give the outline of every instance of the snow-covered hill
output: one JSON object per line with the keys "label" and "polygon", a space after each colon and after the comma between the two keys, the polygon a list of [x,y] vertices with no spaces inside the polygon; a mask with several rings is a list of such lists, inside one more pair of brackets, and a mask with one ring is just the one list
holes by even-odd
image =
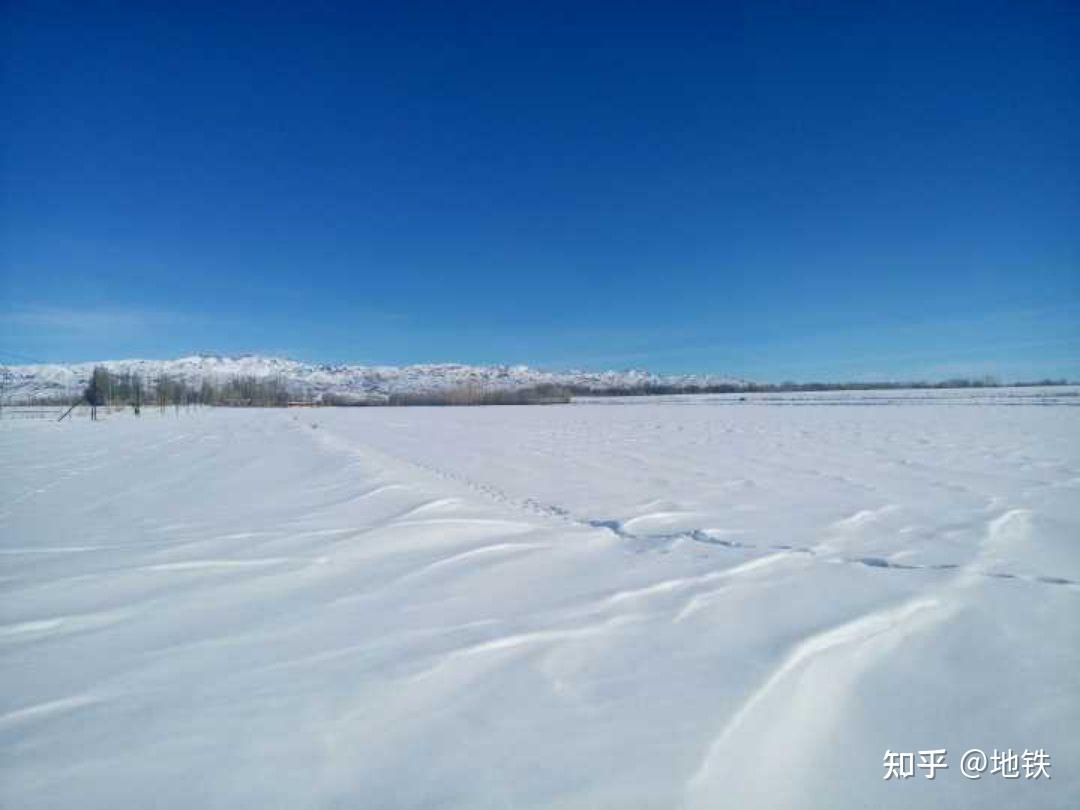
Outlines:
{"label": "snow-covered hill", "polygon": [[402,366],[374,366],[315,364],[278,357],[251,355],[233,357],[194,355],[171,360],[144,360],[136,359],[67,364],[6,366],[5,401],[68,395],[83,390],[95,365],[102,365],[115,373],[132,373],[150,381],[165,376],[198,386],[204,379],[217,383],[236,378],[281,379],[292,391],[313,396],[325,393],[378,395],[441,390],[469,385],[493,389],[516,389],[547,383],[575,386],[592,390],[611,388],[630,388],[648,384],[672,386],[742,384],[740,380],[714,375],[661,375],[639,370],[591,372],[584,371],[550,372],[519,365],[476,366],[460,364],[429,364]]}

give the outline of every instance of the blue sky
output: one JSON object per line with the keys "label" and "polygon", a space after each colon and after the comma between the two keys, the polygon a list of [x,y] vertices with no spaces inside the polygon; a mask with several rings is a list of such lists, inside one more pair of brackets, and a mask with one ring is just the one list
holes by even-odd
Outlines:
{"label": "blue sky", "polygon": [[1080,377],[1080,11],[1074,3],[1019,3],[214,3],[5,3],[0,258],[0,361],[166,357],[198,351],[282,353],[309,360],[391,363],[449,361],[720,372],[764,379],[940,377],[991,373],[1005,378]]}

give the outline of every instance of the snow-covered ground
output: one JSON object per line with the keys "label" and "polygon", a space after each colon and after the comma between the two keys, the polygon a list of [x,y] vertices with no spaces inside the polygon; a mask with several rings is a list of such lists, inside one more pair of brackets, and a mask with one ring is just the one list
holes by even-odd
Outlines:
{"label": "snow-covered ground", "polygon": [[[586,402],[546,407],[185,411],[62,422],[0,421],[0,806],[15,808],[517,808],[1080,807],[1080,410],[1072,388],[1053,396],[1008,399],[893,392],[868,406],[862,394],[780,399],[711,397]],[[963,778],[959,756],[970,748],[1048,752],[1051,779]],[[885,751],[948,750],[936,779],[883,780]]]}

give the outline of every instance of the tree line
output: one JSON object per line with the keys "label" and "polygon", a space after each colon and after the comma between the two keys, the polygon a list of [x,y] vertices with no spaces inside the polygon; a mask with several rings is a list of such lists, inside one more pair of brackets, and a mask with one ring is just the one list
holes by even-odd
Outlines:
{"label": "tree line", "polygon": [[477,386],[463,386],[435,391],[391,394],[385,404],[393,406],[451,406],[496,405],[562,404],[570,402],[571,392],[569,388],[552,384],[539,384],[534,386],[512,389],[487,389]]}
{"label": "tree line", "polygon": [[[213,382],[204,378],[196,384],[164,374],[147,380],[129,372],[115,373],[102,366],[96,366],[79,400],[89,405],[94,419],[98,407],[132,407],[137,415],[145,406],[164,408],[198,405],[244,407],[284,407],[291,404],[337,406],[388,405],[392,406],[443,405],[507,405],[567,403],[572,394],[568,388],[551,384],[543,384],[519,389],[488,389],[478,386],[464,386],[432,391],[378,395],[325,393],[312,397],[291,393],[283,378],[236,377]],[[61,398],[57,398],[56,404],[68,404]]]}
{"label": "tree line", "polygon": [[284,407],[290,402],[287,384],[280,378],[237,377],[215,382],[203,378],[196,384],[163,374],[147,379],[129,372],[115,373],[101,365],[93,369],[89,382],[82,393],[82,400],[94,411],[98,407],[133,407],[138,414],[143,407],[176,408],[195,405],[262,407]]}
{"label": "tree line", "polygon": [[1066,379],[1046,379],[1034,381],[1003,383],[992,377],[986,376],[974,378],[960,377],[937,382],[915,381],[824,382],[738,383],[727,383],[700,385],[671,385],[655,383],[645,383],[633,386],[615,386],[604,388],[570,385],[567,390],[574,396],[639,396],[689,394],[777,393],[847,391],[872,391],[877,390],[975,388],[1059,386],[1071,385]]}

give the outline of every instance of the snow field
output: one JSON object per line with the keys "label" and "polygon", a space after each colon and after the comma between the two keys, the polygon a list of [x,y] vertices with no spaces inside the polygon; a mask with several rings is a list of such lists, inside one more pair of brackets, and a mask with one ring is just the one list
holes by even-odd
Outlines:
{"label": "snow field", "polygon": [[[1078,796],[1080,628],[1080,435],[1075,408],[941,401],[927,396],[877,405],[745,402],[706,397],[534,407],[199,411],[62,423],[0,423],[0,582],[0,805],[15,807],[915,807],[1070,807]],[[969,748],[1044,748],[1053,756],[1050,781],[967,780],[959,774],[959,753]],[[933,780],[882,781],[884,750],[949,749],[950,768]]]}

